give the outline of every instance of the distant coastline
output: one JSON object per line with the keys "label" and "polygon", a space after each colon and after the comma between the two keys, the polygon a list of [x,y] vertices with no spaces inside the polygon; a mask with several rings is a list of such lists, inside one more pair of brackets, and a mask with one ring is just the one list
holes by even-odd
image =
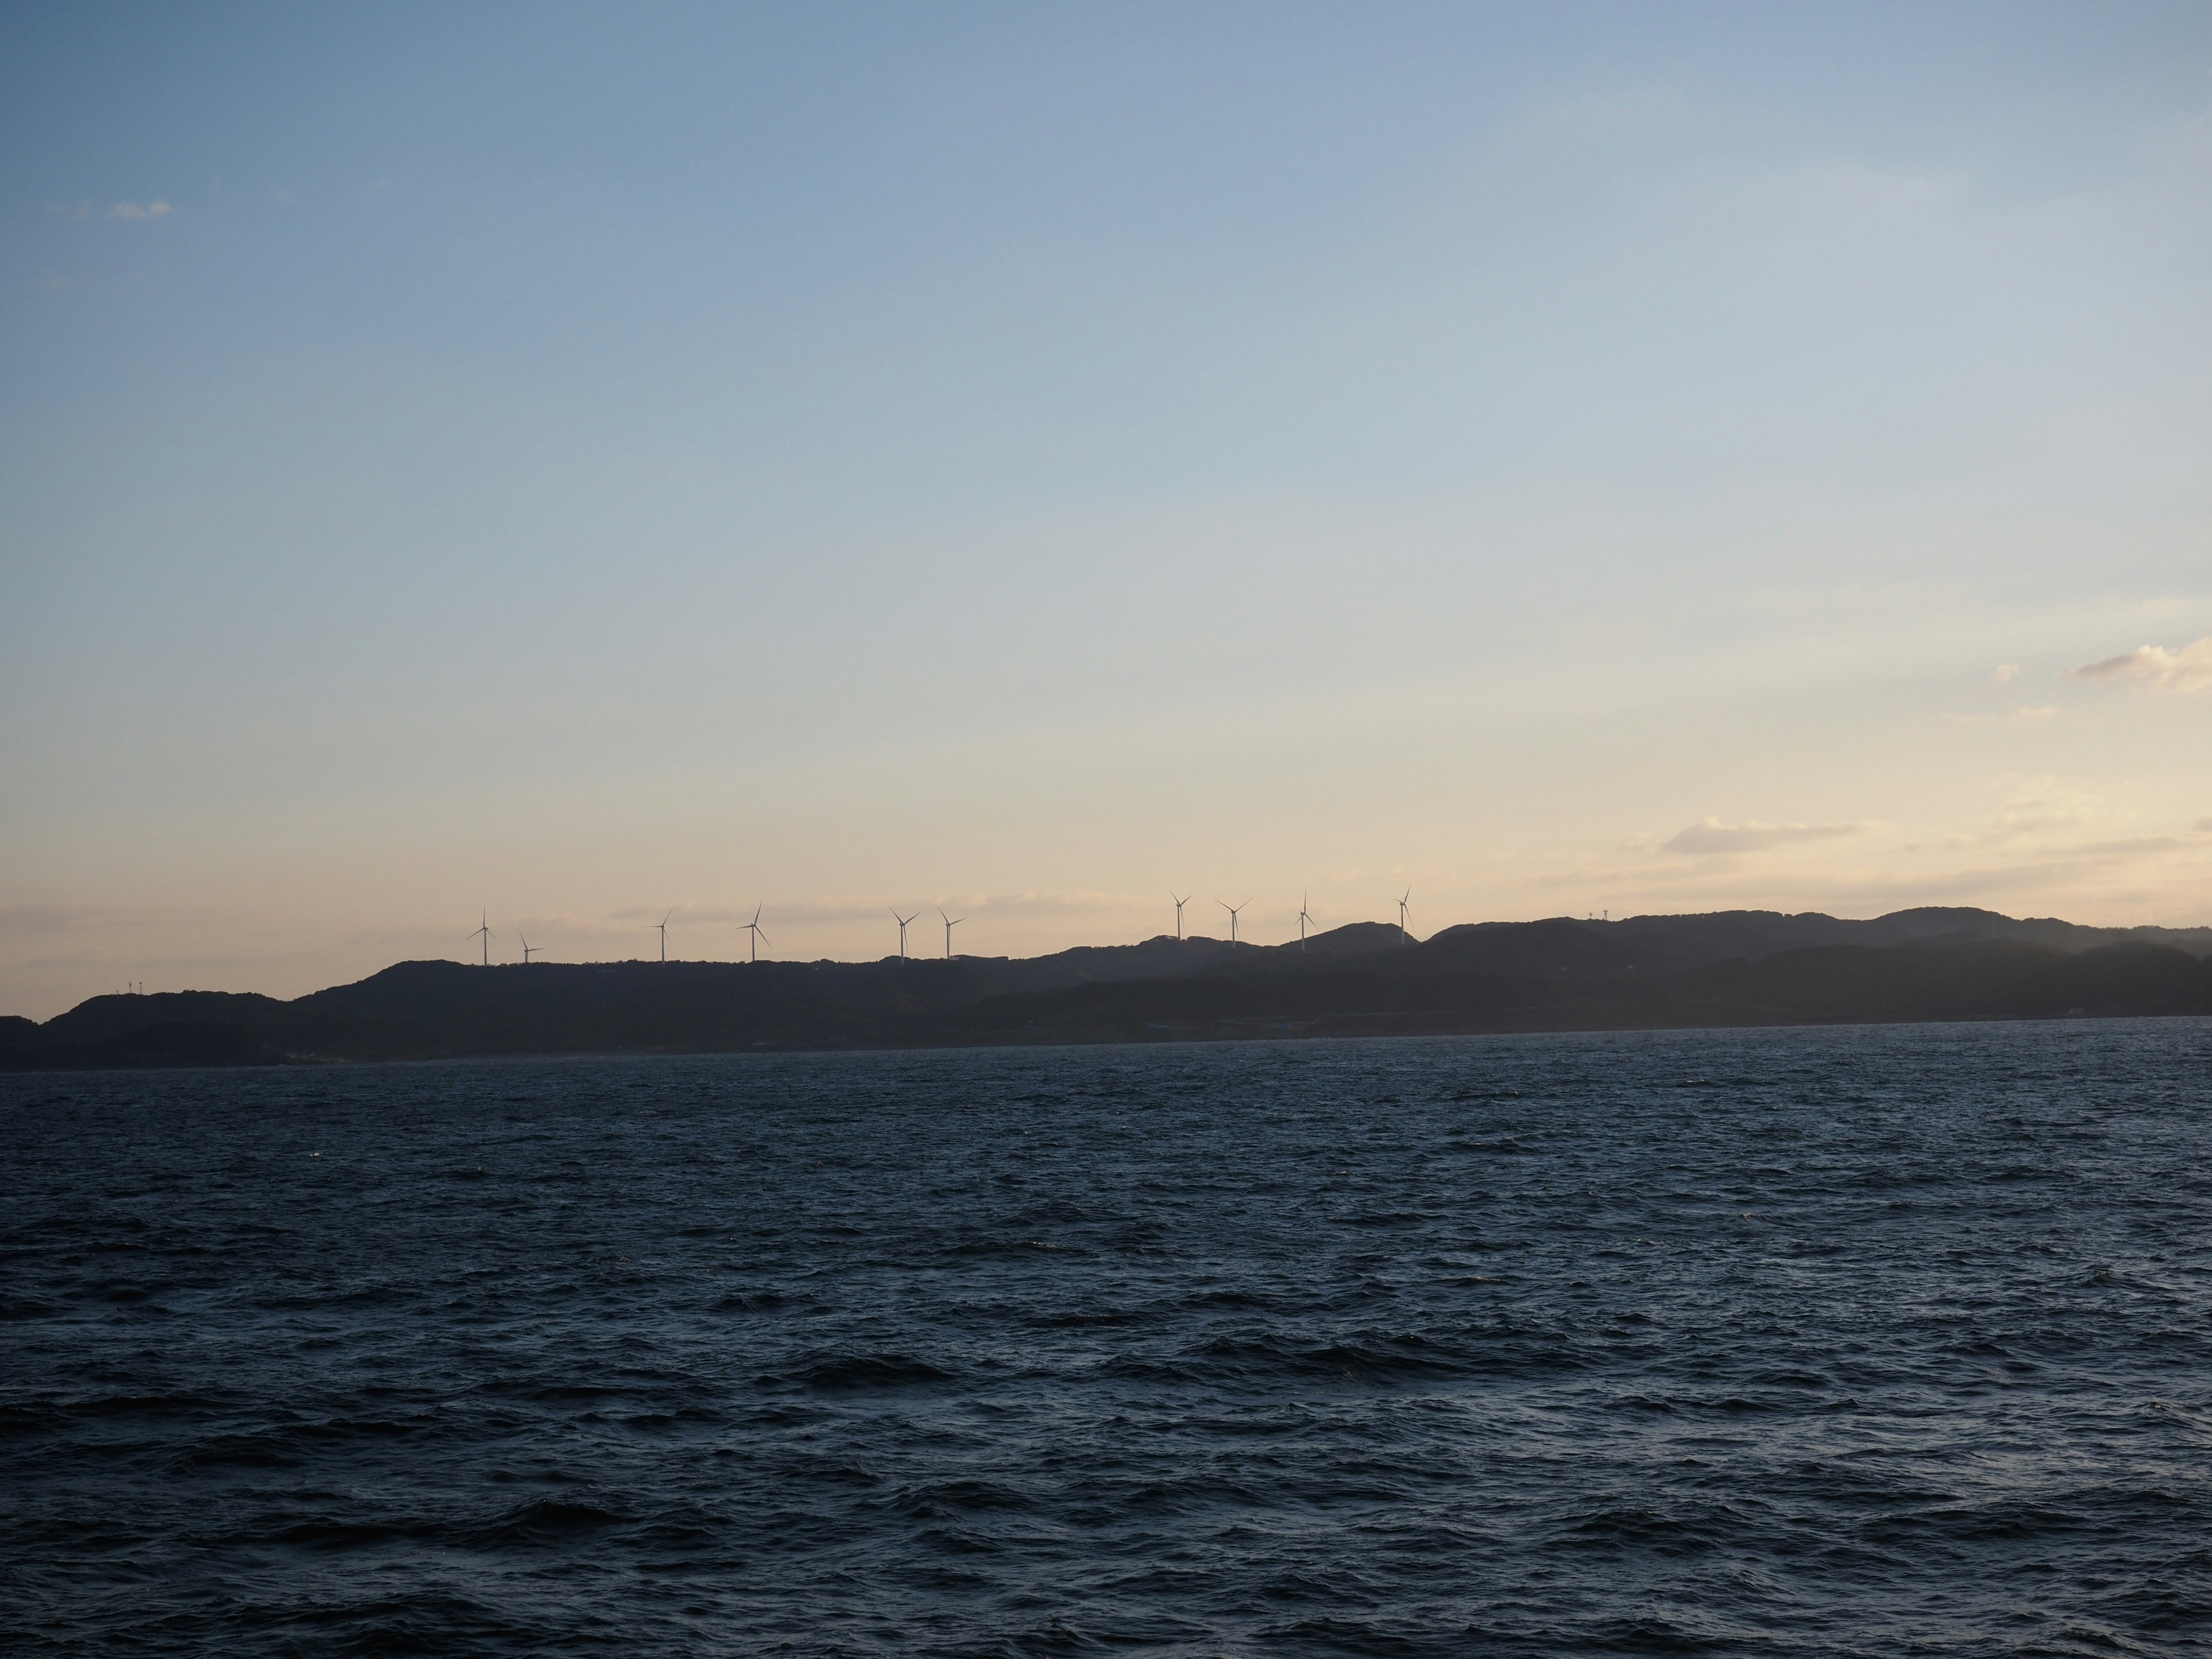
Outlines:
{"label": "distant coastline", "polygon": [[654,962],[479,967],[449,962],[404,962],[362,981],[286,1001],[251,994],[188,992],[96,997],[46,1023],[0,1018],[0,1070],[290,1064],[573,1053],[698,1053],[1860,1024],[2212,1014],[2212,929],[2106,929],[1972,909],[1926,908],[1864,921],[1766,912],[1462,925],[1417,941],[1387,923],[1359,923],[1275,947],[1164,936],[1128,946],[1079,948],[1042,957],[755,963]]}

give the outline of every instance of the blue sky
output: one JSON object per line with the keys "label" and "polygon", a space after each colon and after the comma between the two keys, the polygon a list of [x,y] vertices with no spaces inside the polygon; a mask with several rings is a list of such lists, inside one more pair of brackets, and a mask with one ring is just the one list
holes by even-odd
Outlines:
{"label": "blue sky", "polygon": [[460,955],[478,909],[567,958],[637,954],[664,909],[679,954],[733,957],[757,901],[781,955],[880,955],[891,903],[954,908],[969,951],[1021,952],[1159,932],[1169,889],[1253,903],[1248,935],[1285,936],[1304,891],[1324,923],[1387,915],[1410,884],[1420,929],[1486,917],[1759,906],[1858,914],[1942,902],[2107,921],[2212,921],[2212,15],[2199,7],[1274,7],[11,9],[0,27],[0,1007],[40,1015],[127,981],[297,992],[407,956]]}

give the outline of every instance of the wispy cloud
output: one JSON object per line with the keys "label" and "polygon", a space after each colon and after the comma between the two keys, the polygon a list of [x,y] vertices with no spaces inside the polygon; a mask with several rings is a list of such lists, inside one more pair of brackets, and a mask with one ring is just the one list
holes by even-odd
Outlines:
{"label": "wispy cloud", "polygon": [[[763,921],[813,924],[878,923],[894,907],[903,914],[909,907],[932,914],[939,907],[975,916],[985,915],[1053,918],[1109,913],[1157,902],[1150,896],[1082,890],[1054,890],[1007,893],[906,891],[895,907],[885,897],[783,899],[771,894],[763,899]],[[672,934],[680,924],[742,926],[753,916],[750,902],[732,906],[688,902],[677,903],[669,915]],[[614,910],[603,919],[563,918],[579,927],[615,932],[653,927],[670,909],[666,904]]]}
{"label": "wispy cloud", "polygon": [[[2106,911],[2106,920],[2177,921],[2176,900],[2212,872],[2212,817],[2199,819],[2191,830],[2095,838],[2080,832],[2091,820],[2052,811],[2036,817],[2032,810],[2008,812],[1998,831],[1948,839],[1948,852],[1915,841],[1898,844],[1890,857],[1838,850],[1784,877],[1750,860],[1710,854],[1741,849],[1705,839],[1716,830],[1829,831],[1879,831],[1883,825],[1724,825],[1711,819],[1689,830],[1692,852],[1710,849],[1707,855],[1656,864],[1642,860],[1546,871],[1528,878],[1531,891],[1573,890],[1576,909],[1607,899],[1616,908],[1646,906],[1660,911],[1740,907],[1820,908],[1838,915],[1873,915],[1909,904],[1976,902],[2000,898],[2027,914],[2070,914],[2068,905],[2086,902]],[[2022,833],[2027,823],[2075,834]],[[1954,863],[1950,854],[1970,848],[1979,855]],[[2114,917],[2115,903],[2137,914]]]}
{"label": "wispy cloud", "polygon": [[0,935],[73,931],[99,925],[105,919],[102,913],[88,905],[31,902],[0,905]]}
{"label": "wispy cloud", "polygon": [[2014,664],[2002,664],[1996,666],[1992,672],[1991,678],[1995,684],[2002,684],[2008,683],[2018,676],[2022,671],[2021,665]]}
{"label": "wispy cloud", "polygon": [[[125,221],[150,221],[174,216],[179,210],[164,198],[143,202],[117,201],[101,211],[104,217]],[[88,200],[70,203],[50,203],[47,210],[57,216],[81,220],[89,219],[96,210],[94,203]]]}
{"label": "wispy cloud", "polygon": [[2114,657],[2069,670],[2071,678],[2091,680],[2136,682],[2154,692],[2185,693],[2212,689],[2212,635],[2172,651],[2150,644]]}
{"label": "wispy cloud", "polygon": [[1838,839],[1863,833],[1870,826],[1858,823],[1823,824],[1748,823],[1738,825],[1728,825],[1709,817],[1680,830],[1662,844],[1662,850],[1694,856],[1740,854],[1791,844]]}

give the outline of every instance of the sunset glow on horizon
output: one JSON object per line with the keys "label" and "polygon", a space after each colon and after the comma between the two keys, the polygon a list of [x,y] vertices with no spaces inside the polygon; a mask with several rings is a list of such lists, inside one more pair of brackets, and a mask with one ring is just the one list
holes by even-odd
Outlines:
{"label": "sunset glow on horizon", "polygon": [[651,957],[744,960],[756,905],[777,959],[877,958],[896,948],[890,907],[961,916],[960,951],[1013,956],[1171,933],[1176,892],[1194,932],[1284,941],[1304,899],[1322,928],[1412,913],[1417,935],[1462,921],[1753,908],[1855,915],[1949,904],[2112,925],[2212,922],[2212,13],[2186,5],[1657,9],[1601,5],[1512,9],[387,8],[360,13],[83,8],[0,21],[2,352],[0,1012],[43,1018],[125,983],[296,994],[416,957],[466,957],[487,912],[495,960]]}

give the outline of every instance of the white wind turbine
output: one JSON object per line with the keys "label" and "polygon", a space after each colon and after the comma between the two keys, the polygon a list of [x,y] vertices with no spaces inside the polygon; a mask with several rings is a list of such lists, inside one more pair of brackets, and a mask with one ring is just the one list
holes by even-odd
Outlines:
{"label": "white wind turbine", "polygon": [[1216,900],[1217,903],[1228,911],[1231,923],[1231,937],[1229,942],[1232,949],[1238,941],[1238,917],[1242,908],[1247,908],[1251,901],[1249,899],[1237,906],[1229,906],[1226,902]]}
{"label": "white wind turbine", "polygon": [[1399,902],[1401,945],[1410,944],[1408,925],[1410,886]]}
{"label": "white wind turbine", "polygon": [[518,935],[524,957],[524,965],[529,965],[534,954],[541,953],[544,947],[533,947],[529,945],[526,936],[519,931]]}
{"label": "white wind turbine", "polygon": [[951,929],[965,919],[950,919],[940,908],[939,913],[945,922],[945,957],[948,961],[952,959],[953,954],[951,945]]}
{"label": "white wind turbine", "polygon": [[482,965],[489,967],[489,944],[494,934],[488,926],[488,912],[480,918],[480,927],[465,937],[471,939],[481,939],[483,954]]}
{"label": "white wind turbine", "polygon": [[914,916],[900,917],[894,906],[890,910],[899,926],[899,957],[902,963],[907,959],[907,929]]}
{"label": "white wind turbine", "polygon": [[1302,895],[1301,908],[1297,919],[1299,928],[1299,942],[1302,951],[1305,947],[1306,928],[1313,921],[1310,915],[1306,896]]}
{"label": "white wind turbine", "polygon": [[665,914],[662,922],[656,925],[659,936],[659,962],[664,964],[666,963],[666,927],[669,918],[672,916],[672,907],[670,911]]}
{"label": "white wind turbine", "polygon": [[750,961],[757,964],[758,945],[765,937],[759,925],[759,919],[763,906],[757,904],[755,916],[747,923],[739,925],[738,931],[747,931],[750,938]]}
{"label": "white wind turbine", "polygon": [[1176,936],[1178,942],[1182,942],[1184,937],[1184,924],[1183,911],[1185,904],[1188,902],[1188,896],[1176,897],[1170,890],[1170,898],[1174,902],[1176,911]]}

